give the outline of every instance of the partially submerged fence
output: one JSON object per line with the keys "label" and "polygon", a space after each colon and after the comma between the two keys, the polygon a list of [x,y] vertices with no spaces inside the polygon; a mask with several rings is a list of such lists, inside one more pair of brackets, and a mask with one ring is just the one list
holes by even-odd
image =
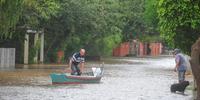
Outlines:
{"label": "partially submerged fence", "polygon": [[0,68],[13,67],[15,66],[15,48],[0,48]]}

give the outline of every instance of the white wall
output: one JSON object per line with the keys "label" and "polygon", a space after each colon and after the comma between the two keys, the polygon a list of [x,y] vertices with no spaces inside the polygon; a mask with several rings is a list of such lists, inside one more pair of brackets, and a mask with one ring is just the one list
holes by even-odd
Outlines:
{"label": "white wall", "polygon": [[0,48],[0,67],[2,68],[11,67],[15,67],[15,48]]}

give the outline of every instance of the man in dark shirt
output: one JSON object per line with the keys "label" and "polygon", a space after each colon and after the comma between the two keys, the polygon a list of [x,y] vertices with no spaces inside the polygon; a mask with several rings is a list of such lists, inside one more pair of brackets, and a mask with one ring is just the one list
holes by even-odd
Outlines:
{"label": "man in dark shirt", "polygon": [[[85,59],[84,57],[85,53],[85,49],[79,49],[81,50],[77,53],[74,53],[69,62],[69,67],[71,67],[71,75],[81,75],[82,71],[83,71]],[[78,65],[80,64],[80,69]]]}

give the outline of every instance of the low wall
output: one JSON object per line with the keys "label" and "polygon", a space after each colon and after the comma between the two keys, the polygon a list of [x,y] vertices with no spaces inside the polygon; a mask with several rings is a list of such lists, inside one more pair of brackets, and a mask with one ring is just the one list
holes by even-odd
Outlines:
{"label": "low wall", "polygon": [[0,68],[13,67],[15,67],[15,48],[0,48]]}

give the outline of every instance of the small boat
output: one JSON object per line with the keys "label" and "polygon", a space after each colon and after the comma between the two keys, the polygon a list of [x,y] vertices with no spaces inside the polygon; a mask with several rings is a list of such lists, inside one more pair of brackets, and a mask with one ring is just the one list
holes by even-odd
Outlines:
{"label": "small boat", "polygon": [[54,73],[50,74],[51,80],[52,80],[52,84],[77,84],[92,83],[98,83],[100,82],[103,75],[103,68],[92,68],[92,72],[84,73],[80,76],[72,75],[69,74],[71,73]]}

